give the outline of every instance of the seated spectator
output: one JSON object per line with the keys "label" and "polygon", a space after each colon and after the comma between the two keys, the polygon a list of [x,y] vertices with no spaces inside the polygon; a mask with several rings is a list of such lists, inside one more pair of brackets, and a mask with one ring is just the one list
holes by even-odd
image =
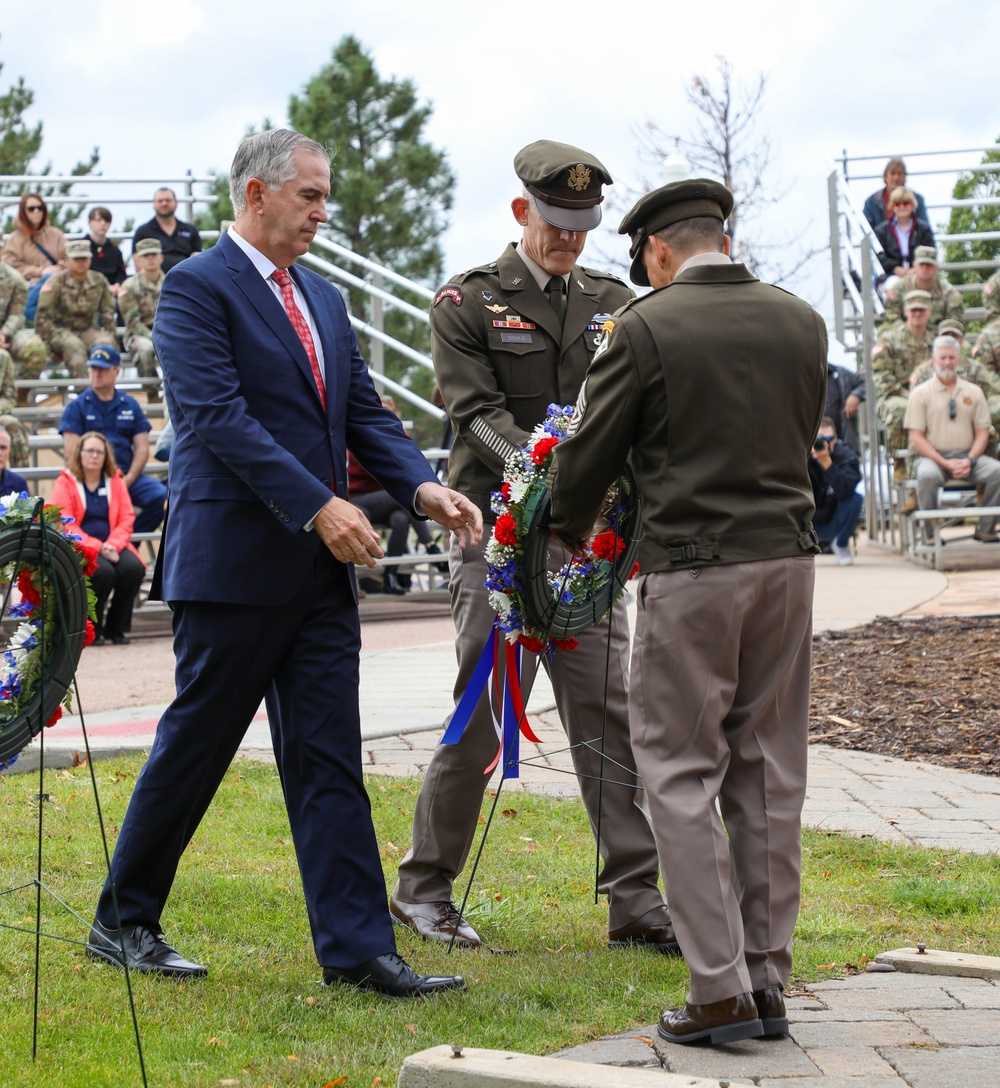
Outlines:
{"label": "seated spectator", "polygon": [[[863,214],[874,230],[887,221],[892,215],[892,191],[906,184],[906,167],[902,158],[894,157],[889,159],[883,174],[884,187],[869,196],[863,205]],[[920,194],[914,193],[916,204],[916,214],[919,218],[930,221],[924,199]]]}
{"label": "seated spectator", "polygon": [[864,497],[856,490],[862,476],[858,455],[845,444],[839,443],[833,419],[825,415],[821,422],[818,435],[813,447],[808,467],[816,508],[813,525],[821,544],[829,543],[840,566],[853,565],[851,541],[858,523]]}
{"label": "seated spectator", "polygon": [[971,356],[1000,376],[1000,272],[996,272],[989,280],[983,290],[984,303],[986,311],[984,328],[980,332],[976,343],[971,352]]}
{"label": "seated spectator", "polygon": [[11,450],[11,436],[5,428],[0,427],[0,497],[15,493],[19,494],[23,491],[27,491],[28,487],[26,479],[19,474],[12,471],[7,465]]}
{"label": "seated spectator", "polygon": [[875,236],[882,249],[878,256],[884,271],[881,278],[886,288],[891,287],[897,278],[904,276],[912,266],[916,248],[920,246],[935,247],[935,240],[930,224],[915,214],[915,196],[912,191],[904,187],[897,187],[892,194],[893,216],[875,230]]}
{"label": "seated spectator", "polygon": [[[412,527],[418,540],[429,554],[442,554],[426,520],[416,518],[392,498],[349,451],[348,458],[348,500],[363,511],[373,527],[385,527],[390,530],[385,553],[390,558],[406,554],[409,532]],[[412,578],[409,573],[387,567],[384,571],[384,592],[394,594],[406,594]],[[382,396],[383,407],[395,411],[395,403],[391,397]]]}
{"label": "seated spectator", "polygon": [[[930,356],[933,346],[933,338],[927,331],[931,302],[929,292],[917,289],[907,292],[904,303],[907,324],[883,327],[872,355],[873,378],[877,396],[877,413],[886,430],[885,447],[894,460],[894,478],[901,481],[907,476],[905,459],[896,458],[897,451],[906,449],[907,441],[903,420],[911,388],[910,377],[914,369]],[[845,413],[853,419],[866,395],[865,383],[862,375],[845,403]]]}
{"label": "seated spectator", "polygon": [[29,461],[29,448],[28,433],[25,427],[13,413],[16,405],[17,393],[14,374],[14,367],[10,354],[5,351],[0,351],[0,425],[8,434],[10,442],[9,454],[13,464],[17,466],[27,465]]}
{"label": "seated spectator", "polygon": [[112,241],[106,240],[112,221],[112,213],[105,207],[96,207],[90,213],[88,219],[88,239],[91,249],[91,270],[98,272],[107,279],[113,295],[117,298],[127,277],[127,272],[123,255],[118,246]]}
{"label": "seated spectator", "polygon": [[940,323],[948,318],[964,323],[965,311],[961,293],[953,287],[940,275],[936,249],[930,246],[918,246],[915,251],[912,270],[885,290],[885,323],[890,324],[904,321],[903,299],[908,290],[919,289],[930,293],[932,303],[928,326],[932,335],[938,335]]}
{"label": "seated spectator", "polygon": [[193,225],[177,219],[175,215],[177,201],[173,190],[165,187],[155,191],[153,200],[155,215],[151,220],[137,228],[133,237],[133,255],[139,242],[147,238],[153,238],[160,242],[162,248],[164,273],[194,253],[201,251],[202,245],[199,233]]}
{"label": "seated spectator", "polygon": [[[989,439],[990,418],[985,396],[979,387],[956,376],[960,358],[959,347],[952,337],[943,336],[935,339],[933,354],[934,376],[916,387],[910,397],[904,421],[916,455],[917,502],[921,510],[937,508],[939,488],[949,480],[955,479],[983,485],[983,503],[988,506],[1000,505],[1000,462],[985,454]],[[995,517],[981,517],[973,537],[986,544],[1000,541],[995,530]]]}
{"label": "seated spectator", "polygon": [[117,349],[114,299],[107,281],[101,274],[90,270],[91,251],[89,240],[75,240],[67,245],[68,269],[54,274],[42,285],[35,322],[35,328],[53,357],[63,362],[72,377],[86,377],[88,353],[100,344]]}
{"label": "seated spectator", "polygon": [[[1000,375],[991,370],[978,359],[967,353],[964,338],[964,327],[960,322],[946,319],[939,326],[939,337],[948,336],[953,338],[960,352],[960,359],[957,371],[958,377],[977,385],[982,389],[986,397],[994,433],[991,437],[991,442],[1000,432]],[[911,373],[911,386],[914,387],[934,376],[933,360],[929,358]]]}
{"label": "seated spectator", "polygon": [[0,259],[20,273],[29,284],[25,315],[29,322],[34,319],[41,286],[49,276],[68,267],[64,232],[48,224],[48,208],[41,195],[35,192],[27,192],[20,199],[17,219],[0,255]]}
{"label": "seated spectator", "polygon": [[[126,280],[119,298],[119,307],[125,330],[125,345],[141,377],[156,377],[158,373],[158,362],[152,339],[153,324],[164,276],[162,269],[163,257],[161,243],[155,239],[147,238],[136,243],[134,254],[136,274]],[[149,395],[151,400],[159,400],[159,390],[152,390]]]}
{"label": "seated spectator", "polygon": [[142,474],[149,456],[149,433],[151,426],[140,405],[133,397],[117,390],[115,385],[120,369],[120,354],[111,347],[97,347],[91,354],[89,361],[90,387],[69,403],[64,411],[59,429],[63,437],[63,453],[68,464],[80,441],[80,436],[89,431],[96,431],[107,436],[114,451],[117,465],[124,470],[124,481],[136,511],[135,532],[153,532],[162,522],[166,488],[157,478]]}
{"label": "seated spectator", "polygon": [[[12,361],[15,378],[38,378],[47,360],[47,351],[43,343],[33,329],[26,328],[25,310],[27,301],[28,284],[21,274],[0,260],[0,366],[5,359]],[[22,396],[19,392],[17,402],[21,406],[27,405],[27,391]]]}
{"label": "seated spectator", "polygon": [[113,451],[106,437],[94,430],[82,435],[53,487],[50,502],[76,521],[74,529],[79,532],[84,542],[98,551],[97,568],[89,578],[96,597],[95,645],[103,645],[107,640],[116,645],[128,644],[127,632],[131,629],[133,604],[144,577],[145,566],[130,541],[134,520],[134,510],[120,470],[116,464]]}

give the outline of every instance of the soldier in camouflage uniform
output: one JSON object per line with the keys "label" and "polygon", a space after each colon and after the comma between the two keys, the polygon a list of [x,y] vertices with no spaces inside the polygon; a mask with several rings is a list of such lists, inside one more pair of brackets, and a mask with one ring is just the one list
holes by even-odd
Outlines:
{"label": "soldier in camouflage uniform", "polygon": [[87,362],[91,349],[101,345],[117,348],[114,314],[115,301],[106,277],[90,270],[90,241],[82,240],[67,244],[68,269],[54,274],[46,281],[41,289],[35,321],[36,329],[53,356],[60,357],[72,376],[87,379]]}
{"label": "soldier in camouflage uniform", "polygon": [[15,377],[38,378],[47,361],[47,352],[44,344],[34,330],[26,328],[25,309],[27,298],[28,284],[18,271],[0,260],[0,367],[6,361],[12,361]]}
{"label": "soldier in camouflage uniform", "polygon": [[12,413],[16,403],[16,391],[13,360],[7,351],[0,351],[0,425],[8,431],[11,443],[10,462],[13,466],[22,466],[27,464],[29,459],[29,450],[28,435],[23,425]]}
{"label": "soldier in camouflage uniform", "polygon": [[[907,449],[909,437],[902,425],[906,410],[910,389],[910,376],[914,369],[930,357],[934,339],[927,327],[931,309],[931,297],[929,292],[916,289],[908,292],[905,299],[906,324],[893,326],[883,330],[875,347],[872,360],[874,384],[877,392],[877,413],[886,429],[886,447],[891,456],[899,449]],[[897,461],[895,470],[896,478],[905,478],[905,463]]]}
{"label": "soldier in camouflage uniform", "polygon": [[984,303],[986,311],[986,325],[980,333],[977,341],[971,353],[974,358],[994,373],[1000,375],[1000,272],[996,272],[987,282],[983,290]]}
{"label": "soldier in camouflage uniform", "polygon": [[909,291],[917,289],[929,292],[932,302],[928,331],[933,335],[937,335],[941,321],[948,319],[964,321],[964,305],[961,293],[940,276],[936,249],[931,246],[917,246],[915,252],[913,270],[901,278],[886,292],[885,305],[885,326],[905,323],[903,301]]}
{"label": "soldier in camouflage uniform", "polygon": [[141,377],[156,377],[158,364],[152,340],[152,327],[164,277],[162,270],[163,257],[161,244],[157,239],[145,238],[136,243],[133,259],[138,273],[124,281],[119,299],[119,308],[125,328],[125,346]]}
{"label": "soldier in camouflage uniform", "polygon": [[[956,372],[958,377],[975,384],[983,390],[990,413],[994,440],[1000,433],[1000,375],[991,370],[980,360],[969,354],[967,345],[964,339],[964,329],[960,322],[944,321],[939,327],[938,336],[946,335],[954,338],[961,352],[961,358]],[[911,377],[911,388],[934,376],[933,359],[929,359],[915,369]]]}

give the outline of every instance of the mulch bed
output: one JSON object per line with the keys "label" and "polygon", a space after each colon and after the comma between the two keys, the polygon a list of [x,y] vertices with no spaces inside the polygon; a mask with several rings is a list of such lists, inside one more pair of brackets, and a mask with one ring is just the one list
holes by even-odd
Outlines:
{"label": "mulch bed", "polygon": [[824,632],[814,638],[810,741],[1000,776],[1000,618],[927,617],[913,620],[881,618],[858,629]]}

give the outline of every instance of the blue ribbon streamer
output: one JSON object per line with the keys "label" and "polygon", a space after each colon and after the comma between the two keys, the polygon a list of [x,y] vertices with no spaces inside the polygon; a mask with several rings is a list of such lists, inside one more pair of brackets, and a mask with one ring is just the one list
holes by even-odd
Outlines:
{"label": "blue ribbon streamer", "polygon": [[498,631],[494,626],[468,684],[456,708],[441,740],[442,744],[458,744],[480,699],[489,682],[489,678],[492,671]]}

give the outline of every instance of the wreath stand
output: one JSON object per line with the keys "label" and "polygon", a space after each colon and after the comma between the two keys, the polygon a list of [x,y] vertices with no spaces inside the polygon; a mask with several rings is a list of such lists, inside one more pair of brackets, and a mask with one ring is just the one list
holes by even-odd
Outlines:
{"label": "wreath stand", "polygon": [[[39,608],[44,617],[47,593],[55,594],[54,622],[44,622],[40,631],[42,665],[36,688],[27,704],[14,717],[0,720],[0,767],[17,756],[34,737],[39,737],[37,850],[35,876],[30,882],[0,891],[0,897],[34,888],[35,894],[35,928],[0,923],[1,928],[35,936],[33,987],[32,1062],[37,1060],[41,968],[40,955],[42,937],[85,947],[87,942],[42,931],[41,914],[43,892],[88,929],[91,924],[53,891],[43,880],[45,741],[44,726],[51,721],[72,686],[80,707],[76,668],[84,645],[88,612],[88,588],[79,557],[71,544],[43,520],[44,500],[37,499],[32,521],[0,527],[0,569],[12,563],[17,570],[24,564],[42,571]],[[96,813],[104,853],[106,870],[110,875],[110,856],[85,722],[80,708],[80,718]],[[129,969],[122,949],[126,987],[143,1088],[147,1088],[147,1079]],[[13,581],[5,587],[0,615],[7,614]],[[114,895],[116,916],[119,906]]]}
{"label": "wreath stand", "polygon": [[[608,620],[600,737],[558,749],[553,754],[569,753],[575,748],[592,748],[599,754],[598,797],[595,837],[594,904],[600,903],[599,880],[602,861],[600,851],[604,784],[644,789],[638,774],[613,761],[616,771],[631,775],[630,782],[605,775],[605,746],[613,613],[613,607],[625,590],[638,550],[638,527],[641,503],[631,469],[627,464],[617,482],[618,507],[614,525],[615,545],[620,539],[624,547],[620,555],[612,562],[609,580],[592,596],[578,602],[563,603],[562,596],[571,571],[566,570],[558,594],[552,595],[547,568],[551,495],[545,488],[530,500],[524,566],[528,581],[524,596],[528,619],[544,634],[543,643],[550,638],[566,639],[600,623],[606,616]],[[503,734],[497,764],[501,769],[501,774],[473,861],[463,897],[458,912],[464,917],[474,881],[499,804],[502,788],[512,768],[531,765],[536,757],[521,759],[515,755],[530,693],[530,687],[522,693],[515,723],[505,751]],[[627,493],[634,496],[627,510],[621,497]],[[448,953],[455,948],[457,929],[449,940]],[[501,707],[501,721],[507,716]],[[578,778],[576,771],[566,771]]]}

